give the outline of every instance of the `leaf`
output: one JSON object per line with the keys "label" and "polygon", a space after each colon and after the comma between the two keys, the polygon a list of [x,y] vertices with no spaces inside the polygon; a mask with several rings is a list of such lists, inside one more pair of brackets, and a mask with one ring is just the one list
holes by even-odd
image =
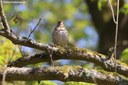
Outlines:
{"label": "leaf", "polygon": [[20,57],[21,57],[21,55],[19,49],[16,45],[12,44],[11,41],[8,40],[4,38],[0,38],[0,46],[1,44],[0,49],[0,67],[1,69],[4,65],[8,64],[9,61],[13,61]]}
{"label": "leaf", "polygon": [[126,48],[121,54],[121,59],[119,59],[123,62],[127,63],[128,65],[128,48]]}
{"label": "leaf", "polygon": [[42,81],[41,80],[40,85],[57,85],[57,84],[51,81]]}
{"label": "leaf", "polygon": [[98,9],[101,11],[104,6],[105,6],[106,0],[99,0],[97,6],[98,4]]}
{"label": "leaf", "polygon": [[125,14],[128,14],[128,4],[124,4],[124,6],[120,9],[120,13],[121,12]]}

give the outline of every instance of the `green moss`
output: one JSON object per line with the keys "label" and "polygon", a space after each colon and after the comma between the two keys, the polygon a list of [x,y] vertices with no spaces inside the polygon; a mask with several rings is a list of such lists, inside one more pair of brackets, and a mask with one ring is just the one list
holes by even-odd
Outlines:
{"label": "green moss", "polygon": [[103,74],[108,76],[108,74],[114,76],[119,76],[118,73],[114,72],[109,72],[102,70],[97,70],[98,72],[103,73]]}
{"label": "green moss", "polygon": [[82,82],[65,82],[64,85],[94,85],[96,84]]}
{"label": "green moss", "polygon": [[73,71],[78,70],[82,68],[79,66],[66,66],[66,65],[62,67],[58,67],[60,72],[65,72],[63,73],[68,72],[70,73],[71,70],[75,70]]}
{"label": "green moss", "polygon": [[117,65],[125,66],[128,67],[127,63],[122,63],[121,61],[117,60],[116,61]]}

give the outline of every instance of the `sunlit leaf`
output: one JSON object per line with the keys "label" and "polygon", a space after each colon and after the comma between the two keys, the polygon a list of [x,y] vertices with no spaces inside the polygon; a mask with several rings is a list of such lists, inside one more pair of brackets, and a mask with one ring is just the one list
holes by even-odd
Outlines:
{"label": "sunlit leaf", "polygon": [[121,59],[120,60],[128,64],[128,48],[126,48],[121,54]]}

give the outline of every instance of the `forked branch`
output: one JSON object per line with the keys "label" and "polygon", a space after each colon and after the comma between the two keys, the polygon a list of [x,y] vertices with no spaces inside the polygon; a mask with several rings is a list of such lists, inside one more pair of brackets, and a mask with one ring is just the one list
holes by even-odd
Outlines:
{"label": "forked branch", "polygon": [[10,32],[10,28],[7,21],[3,8],[2,0],[0,0],[0,20],[3,27],[6,31]]}

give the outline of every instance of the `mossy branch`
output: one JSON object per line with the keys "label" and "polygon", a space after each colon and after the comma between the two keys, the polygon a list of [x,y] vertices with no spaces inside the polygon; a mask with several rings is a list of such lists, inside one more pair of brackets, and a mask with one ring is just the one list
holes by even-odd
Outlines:
{"label": "mossy branch", "polygon": [[[109,73],[109,74],[105,72],[99,72],[95,70],[91,70],[85,69],[79,66],[66,66],[58,67],[60,66],[54,67],[53,66],[51,67],[34,68],[18,68],[12,67],[11,69],[9,66],[6,72],[6,81],[15,81],[13,80],[17,81],[18,80],[23,81],[27,81],[38,80],[36,81],[45,80],[52,80],[69,81],[79,81],[91,83],[97,83],[99,85],[103,85],[104,82],[104,85],[120,85],[124,83],[128,84],[128,80],[116,74]],[[0,72],[0,79],[2,79],[2,72]]]}
{"label": "mossy branch", "polygon": [[[100,66],[106,70],[106,71],[115,72],[115,68],[116,68],[116,72],[124,76],[128,77],[128,66],[124,63],[121,62],[117,60],[116,61],[112,61],[107,58],[107,56],[103,55],[93,51],[87,49],[71,48],[65,48],[67,49],[61,48],[57,48],[60,50],[54,51],[53,52],[53,56],[52,54],[53,60],[65,59],[76,60],[88,61]],[[42,62],[46,62],[50,61],[49,54],[47,52],[43,52],[43,53],[36,54],[32,56],[26,57],[24,57],[20,58],[13,62],[10,62],[8,66],[13,66],[20,67],[30,64],[34,64]],[[116,62],[116,67],[115,65]]]}

